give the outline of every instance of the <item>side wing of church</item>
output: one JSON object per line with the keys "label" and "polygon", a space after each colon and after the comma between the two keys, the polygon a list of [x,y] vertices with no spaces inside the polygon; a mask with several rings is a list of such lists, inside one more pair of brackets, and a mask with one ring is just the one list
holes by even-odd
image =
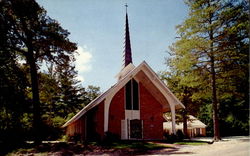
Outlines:
{"label": "side wing of church", "polygon": [[171,112],[172,116],[172,133],[175,133],[175,110],[177,109],[184,108],[184,106],[159,78],[155,72],[150,68],[148,64],[144,61],[136,67],[132,64],[132,56],[129,33],[128,16],[126,12],[125,39],[124,61],[123,68],[118,74],[117,76],[118,82],[90,103],[62,126],[66,129],[66,134],[69,136],[77,135],[86,140],[96,140],[103,139],[106,133],[112,134],[122,139],[141,139],[148,140],[163,139],[163,114],[166,112]]}

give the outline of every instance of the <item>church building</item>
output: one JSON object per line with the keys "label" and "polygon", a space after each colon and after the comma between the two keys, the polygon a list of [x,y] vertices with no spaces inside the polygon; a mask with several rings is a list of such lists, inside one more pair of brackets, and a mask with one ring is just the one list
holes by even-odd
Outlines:
{"label": "church building", "polygon": [[77,135],[86,140],[103,139],[107,133],[112,134],[123,140],[136,140],[140,139],[145,140],[158,140],[163,139],[163,124],[164,120],[163,115],[166,112],[171,112],[172,126],[172,133],[176,134],[175,125],[175,110],[178,109],[184,108],[184,106],[160,79],[150,66],[144,61],[137,66],[133,66],[129,31],[128,16],[126,10],[125,33],[125,42],[123,60],[123,67],[117,75],[117,83],[112,86],[112,87],[92,101],[62,126],[66,129],[66,134],[69,136]]}

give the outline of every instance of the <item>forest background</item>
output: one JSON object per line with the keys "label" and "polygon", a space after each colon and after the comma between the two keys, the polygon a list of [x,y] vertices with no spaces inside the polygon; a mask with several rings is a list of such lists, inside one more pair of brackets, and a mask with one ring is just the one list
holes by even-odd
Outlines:
{"label": "forest background", "polygon": [[[100,94],[100,87],[90,85],[84,89],[77,79],[77,72],[74,64],[77,45],[68,39],[69,32],[61,27],[59,22],[49,17],[44,9],[35,0],[1,0],[0,5],[0,128],[0,144],[6,144],[13,143],[13,139],[17,143],[27,140],[34,140],[38,143],[42,140],[56,140],[61,138],[64,133],[61,127],[64,123],[96,97]],[[249,129],[249,6],[249,2],[245,0],[238,1],[230,0],[226,1],[208,0],[186,0],[189,10],[189,15],[181,24],[176,27],[178,38],[170,47],[169,53],[171,57],[166,58],[166,71],[160,71],[159,76],[182,102],[187,108],[179,112],[179,121],[186,122],[188,113],[194,115],[207,125],[207,136],[214,136],[214,140],[219,140],[220,136],[237,135],[249,135]],[[184,124],[184,131],[186,131],[186,124]]]}

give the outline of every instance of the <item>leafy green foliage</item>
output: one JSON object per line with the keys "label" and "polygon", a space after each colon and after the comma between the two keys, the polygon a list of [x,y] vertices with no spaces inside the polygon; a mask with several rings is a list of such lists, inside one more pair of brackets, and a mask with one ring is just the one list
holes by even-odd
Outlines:
{"label": "leafy green foliage", "polygon": [[[166,80],[169,86],[183,102],[186,107],[187,112],[197,116],[208,125],[208,131],[211,135],[212,126],[214,126],[214,132],[215,140],[220,139],[219,123],[219,119],[221,124],[221,131],[222,135],[227,135],[246,134],[249,128],[248,102],[249,102],[248,90],[249,82],[248,77],[249,71],[249,64],[248,60],[249,56],[248,50],[249,46],[249,25],[248,12],[249,4],[245,1],[234,1],[200,0],[196,1],[192,0],[185,1],[189,8],[189,16],[182,24],[177,26],[177,31],[179,38],[170,48],[170,57],[165,61],[169,67],[169,71],[163,72],[161,74],[162,79]],[[223,129],[231,129],[231,131],[226,131]]]}
{"label": "leafy green foliage", "polygon": [[[6,142],[15,140],[17,142],[21,140],[34,140],[39,141],[39,139],[58,139],[62,133],[61,127],[68,117],[73,115],[100,94],[99,87],[91,86],[85,90],[76,79],[77,75],[74,65],[75,60],[74,55],[76,48],[76,44],[68,40],[69,32],[61,27],[57,21],[49,17],[44,9],[38,5],[35,0],[4,0],[0,2],[0,141],[1,145]],[[47,65],[47,69],[44,69],[44,65]],[[9,144],[6,144],[7,149]]]}
{"label": "leafy green foliage", "polygon": [[[0,140],[8,141],[12,137],[6,138],[6,136],[11,136],[16,137],[21,139],[20,136],[22,136],[22,130],[20,126],[20,123],[23,117],[23,112],[27,111],[30,105],[29,99],[27,97],[27,93],[26,88],[29,84],[25,76],[25,71],[24,73],[16,61],[16,57],[5,51],[4,52],[4,47],[1,46],[0,51],[0,107]],[[27,125],[23,122],[21,126],[25,127]],[[24,128],[28,131],[28,129]]]}
{"label": "leafy green foliage", "polygon": [[41,142],[40,141],[39,134],[41,122],[40,95],[39,94],[38,69],[40,64],[45,61],[54,62],[59,65],[67,61],[69,57],[73,57],[73,53],[76,48],[76,44],[71,42],[67,38],[69,34],[67,30],[65,30],[61,27],[57,21],[53,20],[46,15],[46,11],[38,5],[36,1],[32,0],[5,0],[0,2],[1,10],[0,8],[1,22],[1,36],[6,40],[1,42],[3,48],[13,56],[20,56],[24,57],[28,67],[31,81],[32,100],[33,108],[33,126],[35,138],[37,143]]}

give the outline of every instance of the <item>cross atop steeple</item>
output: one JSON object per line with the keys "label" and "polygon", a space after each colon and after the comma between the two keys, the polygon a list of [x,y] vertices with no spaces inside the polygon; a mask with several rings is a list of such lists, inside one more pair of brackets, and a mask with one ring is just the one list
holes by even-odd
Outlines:
{"label": "cross atop steeple", "polygon": [[125,5],[126,9],[126,14],[127,12],[127,6],[128,8],[127,2]]}
{"label": "cross atop steeple", "polygon": [[132,63],[132,56],[131,47],[130,40],[129,27],[128,20],[127,9],[128,5],[126,4],[125,3],[126,11],[126,19],[125,23],[126,21],[125,26],[125,42],[123,58],[124,59],[123,62],[123,68],[127,66],[128,64]]}

